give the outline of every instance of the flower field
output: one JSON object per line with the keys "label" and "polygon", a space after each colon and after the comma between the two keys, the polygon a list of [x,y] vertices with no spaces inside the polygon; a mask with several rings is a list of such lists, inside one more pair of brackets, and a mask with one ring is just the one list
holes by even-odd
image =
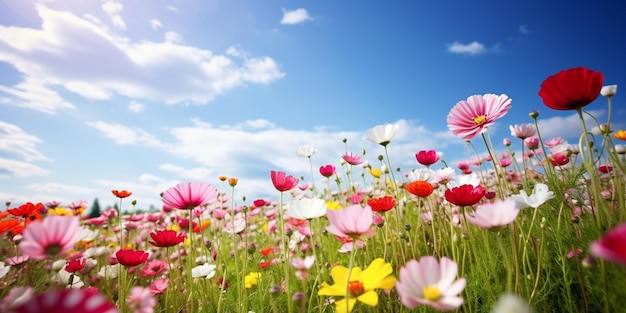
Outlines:
{"label": "flower field", "polygon": [[[473,95],[451,107],[446,123],[453,134],[467,142],[469,160],[450,165],[436,150],[416,151],[415,155],[389,155],[388,151],[399,126],[382,124],[367,131],[366,138],[380,146],[378,165],[369,163],[344,140],[346,151],[340,164],[315,164],[315,147],[305,145],[296,152],[311,168],[310,185],[282,171],[268,169],[267,183],[276,187],[276,198],[248,200],[246,204],[236,204],[238,179],[221,175],[215,182],[183,182],[162,192],[163,208],[157,212],[135,212],[131,190],[105,191],[120,204],[92,218],[85,213],[86,203],[80,201],[62,206],[59,202],[10,204],[0,214],[0,300],[0,312],[392,312],[614,312],[626,306],[626,147],[619,142],[626,140],[626,130],[612,130],[610,117],[617,86],[604,86],[603,73],[583,68],[569,68],[545,79],[538,93],[548,109],[577,111],[583,131],[578,142],[571,144],[560,138],[542,138],[537,110],[510,127],[511,139],[504,139],[505,149],[496,149],[488,129],[514,105],[506,94]],[[587,126],[584,107],[601,96],[607,100],[608,119]],[[414,157],[415,168],[405,169],[393,167],[396,160]]]}

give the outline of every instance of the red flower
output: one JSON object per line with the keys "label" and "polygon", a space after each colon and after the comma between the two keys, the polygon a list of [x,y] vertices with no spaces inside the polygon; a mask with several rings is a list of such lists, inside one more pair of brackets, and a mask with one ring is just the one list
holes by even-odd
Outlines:
{"label": "red flower", "polygon": [[565,70],[551,76],[544,80],[538,93],[547,107],[557,110],[577,110],[593,102],[600,94],[604,78],[602,73],[597,71],[593,71],[583,67],[578,67]]}
{"label": "red flower", "polygon": [[368,199],[367,204],[371,207],[372,211],[381,212],[385,212],[391,210],[396,204],[396,202],[394,198],[390,196],[383,196],[385,197],[373,198]]}
{"label": "red flower", "polygon": [[474,186],[469,184],[465,184],[458,187],[454,187],[445,191],[445,199],[449,202],[455,205],[460,206],[471,206],[477,203],[482,199],[486,192],[485,188],[480,185]]}
{"label": "red flower", "polygon": [[565,165],[569,163],[569,159],[565,154],[561,152],[557,152],[557,153],[549,155],[548,154],[548,159],[552,165],[553,166],[560,166]]}
{"label": "red flower", "polygon": [[179,244],[185,240],[185,235],[181,233],[182,234],[178,234],[173,230],[161,230],[150,233],[150,237],[154,240],[149,242],[150,244],[157,247],[168,247],[175,246]]}
{"label": "red flower", "polygon": [[259,264],[260,269],[266,269],[270,267],[272,263],[271,259],[266,261],[261,261]]}
{"label": "red flower", "polygon": [[254,200],[253,203],[255,207],[262,207],[266,205],[266,204],[269,205],[269,203],[268,203],[263,199],[256,199],[258,200]]}
{"label": "red flower", "polygon": [[75,259],[77,260],[72,260],[67,263],[65,267],[65,270],[70,273],[74,273],[83,269],[86,265],[86,260],[84,259]]}
{"label": "red flower", "polygon": [[270,174],[272,182],[274,186],[277,190],[281,192],[288,191],[294,188],[298,184],[299,180],[291,175],[286,175],[286,173],[281,171],[271,171]]}
{"label": "red flower", "polygon": [[127,190],[122,190],[120,191],[116,190],[112,190],[113,195],[121,199],[124,198],[128,197],[132,195],[132,192],[128,192]]}
{"label": "red flower", "polygon": [[439,156],[435,150],[424,150],[420,151],[415,155],[418,163],[423,164],[421,165],[427,166],[431,165],[435,163],[439,160]]}
{"label": "red flower", "polygon": [[335,166],[329,164],[327,165],[321,166],[319,170],[321,175],[327,178],[330,177],[335,174],[336,170]]}
{"label": "red flower", "polygon": [[116,253],[117,259],[119,263],[125,266],[129,267],[136,266],[145,262],[148,258],[149,254],[141,250],[121,250]]}
{"label": "red flower", "polygon": [[35,204],[28,202],[16,208],[9,209],[7,210],[11,215],[24,218],[26,220],[25,223],[28,224],[33,221],[41,220],[40,211],[44,207],[42,203]]}
{"label": "red flower", "polygon": [[405,190],[414,195],[420,197],[427,197],[433,193],[434,189],[434,188],[430,182],[422,180],[417,180],[404,185]]}
{"label": "red flower", "polygon": [[626,222],[620,225],[611,229],[600,239],[591,243],[590,248],[590,252],[597,257],[609,261],[626,265],[626,245],[623,244],[626,242]]}
{"label": "red flower", "polygon": [[23,230],[23,223],[22,223],[16,219],[6,219],[8,220],[4,220],[0,221],[0,234],[4,233],[5,232],[9,232],[15,235],[16,234],[21,234]]}
{"label": "red flower", "polygon": [[274,250],[274,247],[271,247],[270,245],[270,247],[260,250],[260,252],[263,256],[267,256],[271,254]]}

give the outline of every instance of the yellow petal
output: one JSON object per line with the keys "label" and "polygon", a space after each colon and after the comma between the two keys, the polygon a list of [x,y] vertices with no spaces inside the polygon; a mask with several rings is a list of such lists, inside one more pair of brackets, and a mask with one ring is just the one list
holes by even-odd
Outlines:
{"label": "yellow petal", "polygon": [[[348,298],[347,300],[345,299],[339,300],[335,302],[336,306],[336,313],[347,313],[351,312],[353,308],[357,301],[357,299],[355,298]],[[347,302],[347,310],[346,307],[346,300]]]}
{"label": "yellow petal", "polygon": [[392,276],[388,276],[390,277],[386,277],[380,284],[379,288],[383,289],[388,290],[392,289],[395,285],[396,281],[396,278]]}
{"label": "yellow petal", "polygon": [[371,290],[364,293],[357,298],[360,301],[372,307],[377,305],[378,303],[378,296],[376,292],[376,291]]}

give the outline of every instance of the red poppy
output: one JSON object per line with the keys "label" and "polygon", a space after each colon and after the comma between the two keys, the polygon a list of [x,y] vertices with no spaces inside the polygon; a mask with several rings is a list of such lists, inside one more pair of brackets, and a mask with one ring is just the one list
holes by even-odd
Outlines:
{"label": "red poppy", "polygon": [[405,184],[404,188],[410,193],[416,196],[421,197],[427,197],[433,193],[434,189],[434,188],[431,183],[427,182],[429,181],[417,180],[419,181],[414,181],[407,184]]}
{"label": "red poppy", "polygon": [[65,270],[70,273],[74,273],[83,269],[86,265],[86,260],[84,259],[75,259],[77,260],[72,260],[67,263],[65,267]]}
{"label": "red poppy", "polygon": [[10,232],[13,234],[18,234],[22,232],[23,230],[23,224],[19,221],[15,219],[6,219],[8,220],[4,220],[0,221],[0,234],[4,233],[5,232]]}
{"label": "red poppy", "polygon": [[295,177],[291,175],[286,175],[286,173],[281,171],[272,171],[270,172],[270,176],[273,184],[276,189],[281,192],[288,191],[294,188],[298,184],[299,180]]}
{"label": "red poppy", "polygon": [[368,199],[367,204],[371,207],[372,211],[381,212],[385,212],[391,210],[396,204],[396,202],[394,198],[390,196],[383,196],[385,197],[372,198]]}
{"label": "red poppy", "polygon": [[119,263],[125,266],[129,267],[136,266],[145,262],[148,258],[149,254],[141,250],[119,250],[116,254],[117,259]]}
{"label": "red poppy", "polygon": [[479,202],[484,196],[486,192],[485,188],[480,185],[474,186],[469,184],[465,184],[458,187],[454,187],[445,191],[445,199],[449,202],[455,205],[460,206],[471,206]]}
{"label": "red poppy", "polygon": [[335,174],[336,170],[335,166],[329,164],[327,165],[321,166],[319,170],[321,175],[327,178],[330,177]]}
{"label": "red poppy", "polygon": [[150,244],[157,247],[168,247],[175,246],[181,243],[185,240],[185,235],[181,233],[182,234],[178,234],[173,230],[161,230],[150,233],[150,237],[154,240],[149,242]]}
{"label": "red poppy", "polygon": [[120,191],[116,190],[112,190],[113,195],[121,199],[124,198],[128,197],[132,195],[132,192],[130,192],[126,190],[122,190]]}
{"label": "red poppy", "polygon": [[271,254],[274,250],[274,247],[270,247],[260,250],[260,252],[263,256],[267,256]]}
{"label": "red poppy", "polygon": [[415,154],[418,163],[423,164],[421,165],[427,166],[431,165],[435,163],[439,160],[439,156],[435,150],[422,150]]}
{"label": "red poppy", "polygon": [[271,260],[266,260],[268,261],[262,261],[259,263],[259,267],[262,269],[266,269],[271,266],[272,262]]}
{"label": "red poppy", "polygon": [[268,203],[263,199],[256,199],[258,200],[254,200],[253,203],[255,207],[262,207],[270,203]]}
{"label": "red poppy", "polygon": [[557,73],[544,80],[540,88],[539,95],[547,107],[557,110],[577,110],[593,102],[600,94],[602,87],[604,78],[602,73],[597,71],[593,71],[583,67],[578,67],[565,70]]}

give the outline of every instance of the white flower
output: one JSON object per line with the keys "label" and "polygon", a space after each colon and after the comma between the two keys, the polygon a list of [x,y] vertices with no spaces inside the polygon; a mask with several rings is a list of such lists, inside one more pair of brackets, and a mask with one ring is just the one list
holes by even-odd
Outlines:
{"label": "white flower", "polygon": [[428,181],[432,183],[431,181],[433,176],[434,176],[434,172],[432,169],[426,168],[421,168],[419,169],[415,169],[411,171],[407,174],[407,178],[409,182],[420,181]]}
{"label": "white flower", "polygon": [[11,266],[10,265],[6,265],[5,267],[5,263],[0,261],[0,279],[4,277],[9,271]]}
{"label": "white flower", "polygon": [[232,218],[229,220],[225,222],[223,229],[224,232],[231,234],[238,234],[242,232],[245,228],[246,226],[246,222],[243,217],[239,212],[238,214],[234,216],[234,223],[232,219]]}
{"label": "white flower", "polygon": [[535,185],[532,195],[527,195],[525,191],[521,189],[520,194],[511,195],[511,197],[516,203],[516,208],[519,209],[530,207],[537,208],[548,200],[554,198],[554,193],[548,189],[547,185],[540,183]]}
{"label": "white flower", "polygon": [[511,125],[509,126],[511,133],[511,135],[517,138],[523,139],[534,136],[536,133],[536,129],[534,125],[532,124],[519,124],[515,125]]}
{"label": "white flower", "polygon": [[310,157],[317,152],[317,149],[311,145],[307,145],[301,146],[297,148],[296,154],[300,157]]}
{"label": "white flower", "polygon": [[98,277],[101,277],[107,279],[112,279],[118,277],[120,270],[121,265],[118,263],[119,264],[111,265],[106,265],[100,268],[99,272],[97,274]]}
{"label": "white flower", "polygon": [[88,242],[92,241],[98,236],[99,232],[98,230],[92,230],[88,228],[83,226],[80,230],[80,235],[79,240],[82,241]]}
{"label": "white flower", "polygon": [[91,257],[97,257],[105,254],[107,251],[106,247],[100,246],[94,246],[96,247],[91,247],[85,250],[84,255],[84,257],[88,258]]}
{"label": "white flower", "polygon": [[446,184],[446,188],[450,189],[464,185],[473,185],[471,186],[476,187],[481,184],[480,183],[480,179],[476,173],[470,173],[472,174],[465,175],[455,176],[454,180],[451,181]]}
{"label": "white flower", "polygon": [[61,260],[57,260],[52,263],[51,268],[53,270],[59,270],[63,268],[66,264],[68,262],[64,259],[59,259]]}
{"label": "white flower", "polygon": [[385,146],[390,143],[396,134],[399,129],[399,125],[393,124],[388,124],[384,125],[379,125],[366,131],[366,138],[370,141]]}
{"label": "white flower", "polygon": [[316,218],[323,216],[326,212],[326,204],[325,200],[318,198],[303,198],[292,201],[286,208],[286,211],[289,216],[297,219],[306,220]]}
{"label": "white flower", "polygon": [[617,85],[609,85],[601,87],[601,91],[600,94],[605,97],[611,97],[616,94],[617,89]]}
{"label": "white flower", "polygon": [[507,293],[502,295],[498,301],[492,309],[491,313],[531,313],[532,311],[527,304],[526,301],[524,301],[517,296],[511,293]]}
{"label": "white flower", "polygon": [[614,152],[618,154],[626,154],[626,145],[622,144],[616,144],[614,148]]}
{"label": "white flower", "polygon": [[70,284],[72,289],[79,289],[83,287],[85,283],[83,283],[78,275],[72,274],[63,269],[59,271],[51,278],[51,282],[55,282],[67,287],[70,287]]}
{"label": "white flower", "polygon": [[197,278],[202,278],[209,279],[213,277],[214,277],[215,273],[216,265],[214,264],[205,263],[202,265],[197,266],[193,268],[192,269],[192,277]]}

